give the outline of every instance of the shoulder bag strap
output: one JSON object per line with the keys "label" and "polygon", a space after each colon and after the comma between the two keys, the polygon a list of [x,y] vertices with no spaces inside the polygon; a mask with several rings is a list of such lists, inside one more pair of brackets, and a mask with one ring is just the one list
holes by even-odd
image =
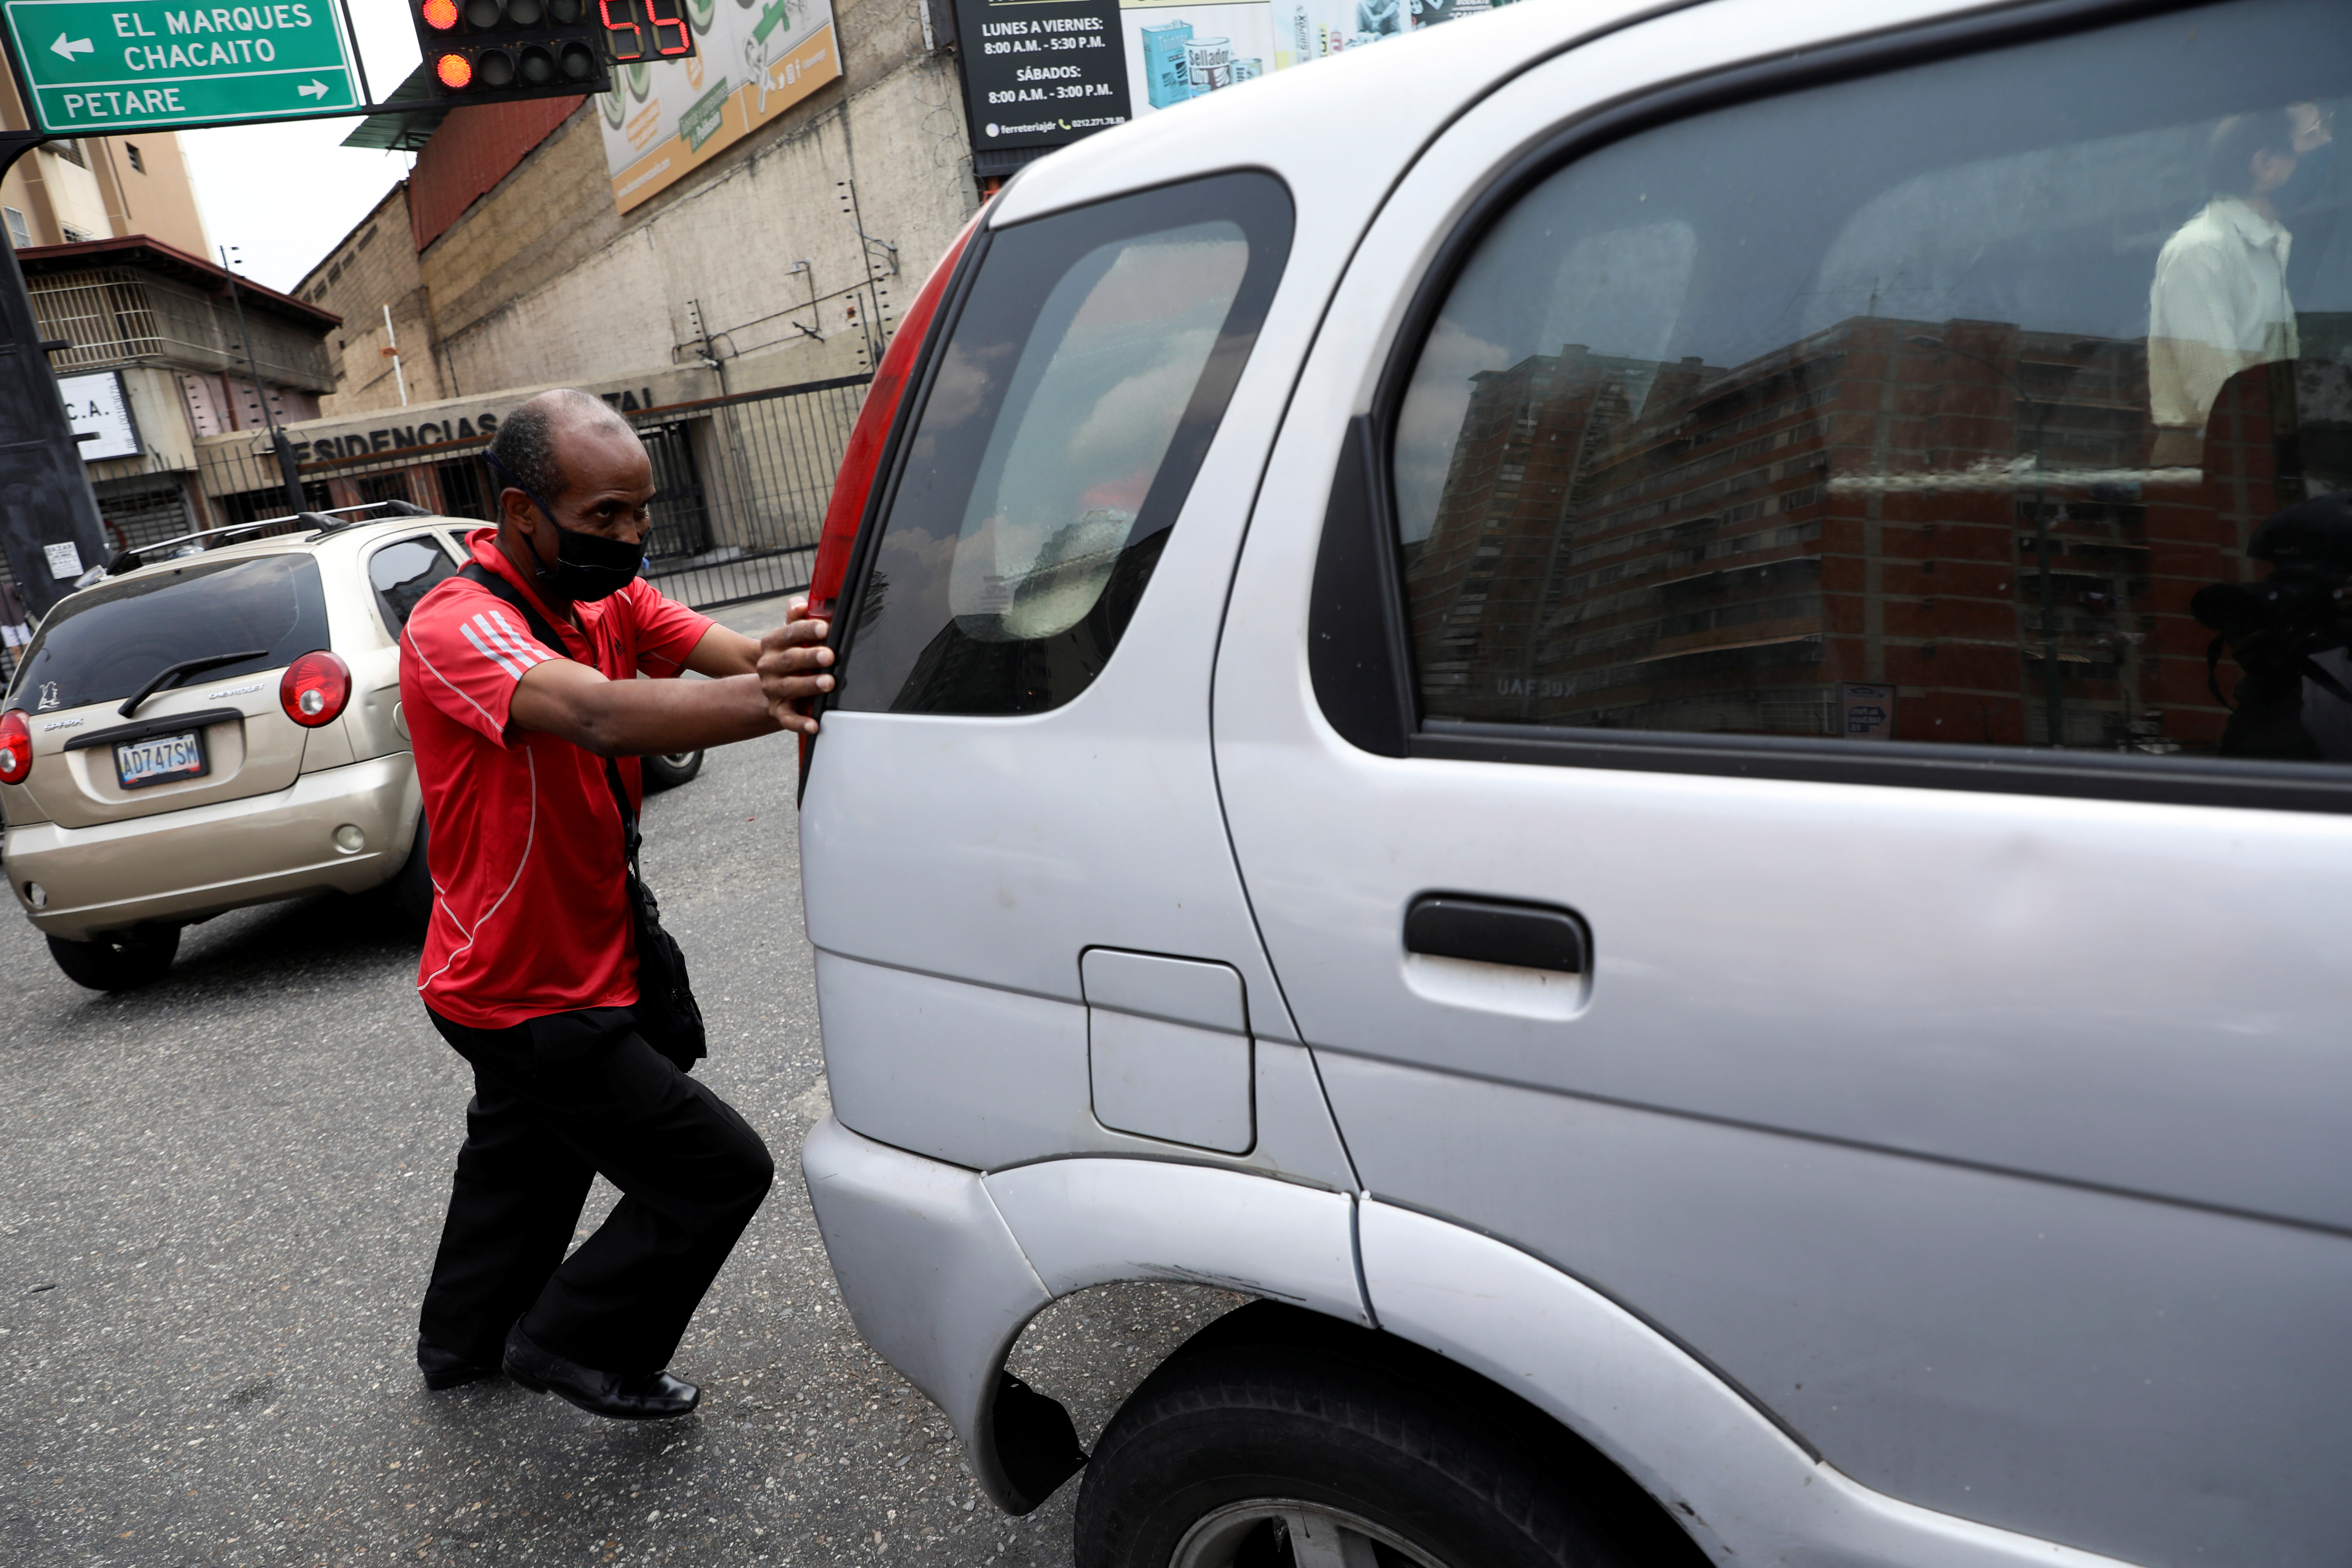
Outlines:
{"label": "shoulder bag strap", "polygon": [[[570,658],[561,635],[530,600],[503,577],[482,567],[478,562],[467,562],[458,574],[479,584],[518,610],[535,637],[561,657]],[[620,814],[630,876],[637,878],[641,837],[636,814],[631,806],[615,760],[604,757],[605,777]]]}

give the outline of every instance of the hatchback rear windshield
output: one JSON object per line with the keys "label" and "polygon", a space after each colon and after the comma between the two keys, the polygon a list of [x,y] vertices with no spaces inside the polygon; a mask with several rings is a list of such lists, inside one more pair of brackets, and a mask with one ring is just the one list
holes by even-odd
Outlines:
{"label": "hatchback rear windshield", "polygon": [[1288,248],[1292,214],[1287,191],[1269,174],[1243,171],[1142,193],[1011,226],[992,236],[929,385],[860,599],[836,701],[849,710],[977,714],[1036,713],[1072,700],[1105,666],[1147,584],[1264,321]]}
{"label": "hatchback rear windshield", "polygon": [[317,563],[310,555],[288,553],[212,563],[194,563],[168,573],[103,585],[73,595],[56,607],[31,645],[10,694],[10,706],[39,712],[126,698],[172,664],[246,650],[261,650],[256,657],[192,673],[190,679],[210,685],[247,673],[282,667],[306,652],[329,646],[324,594]]}

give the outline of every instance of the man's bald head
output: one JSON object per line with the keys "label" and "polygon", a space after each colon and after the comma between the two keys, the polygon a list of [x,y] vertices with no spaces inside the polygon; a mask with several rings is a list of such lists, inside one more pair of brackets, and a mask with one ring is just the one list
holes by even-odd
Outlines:
{"label": "man's bald head", "polygon": [[556,506],[572,487],[572,477],[565,463],[565,448],[579,441],[624,441],[633,447],[640,445],[633,426],[601,399],[583,392],[569,388],[549,391],[528,401],[501,422],[488,451],[512,479],[499,476],[499,484],[518,483],[548,506]]}

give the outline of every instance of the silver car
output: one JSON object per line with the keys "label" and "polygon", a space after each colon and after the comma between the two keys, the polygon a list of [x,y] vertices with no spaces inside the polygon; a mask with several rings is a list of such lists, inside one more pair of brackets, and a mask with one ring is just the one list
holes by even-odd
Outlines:
{"label": "silver car", "polygon": [[[950,1415],[992,1498],[1024,1511],[1085,1466],[1076,1522],[1083,1568],[1307,1564],[2338,1564],[2352,1536],[2352,1028],[2344,910],[2352,860],[2352,194],[2333,141],[2352,82],[2352,7],[2315,3],[1957,5],[1948,0],[1514,5],[1213,94],[1086,141],[1016,177],[925,287],[878,376],[816,570],[842,677],[805,767],[801,847],[834,1115],[807,1139],[803,1167],[844,1296],[863,1335]],[[1003,1371],[1024,1323],[1070,1292],[1130,1279],[1203,1282],[1255,1297],[1150,1373],[1084,1455],[1061,1405]]]}

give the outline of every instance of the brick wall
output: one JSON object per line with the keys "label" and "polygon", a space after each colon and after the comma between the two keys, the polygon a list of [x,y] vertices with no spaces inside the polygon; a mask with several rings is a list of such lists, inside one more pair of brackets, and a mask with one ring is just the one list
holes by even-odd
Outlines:
{"label": "brick wall", "polygon": [[457,221],[476,200],[492,190],[586,100],[579,97],[458,109],[450,113],[418,156],[410,182],[415,250],[422,252]]}

